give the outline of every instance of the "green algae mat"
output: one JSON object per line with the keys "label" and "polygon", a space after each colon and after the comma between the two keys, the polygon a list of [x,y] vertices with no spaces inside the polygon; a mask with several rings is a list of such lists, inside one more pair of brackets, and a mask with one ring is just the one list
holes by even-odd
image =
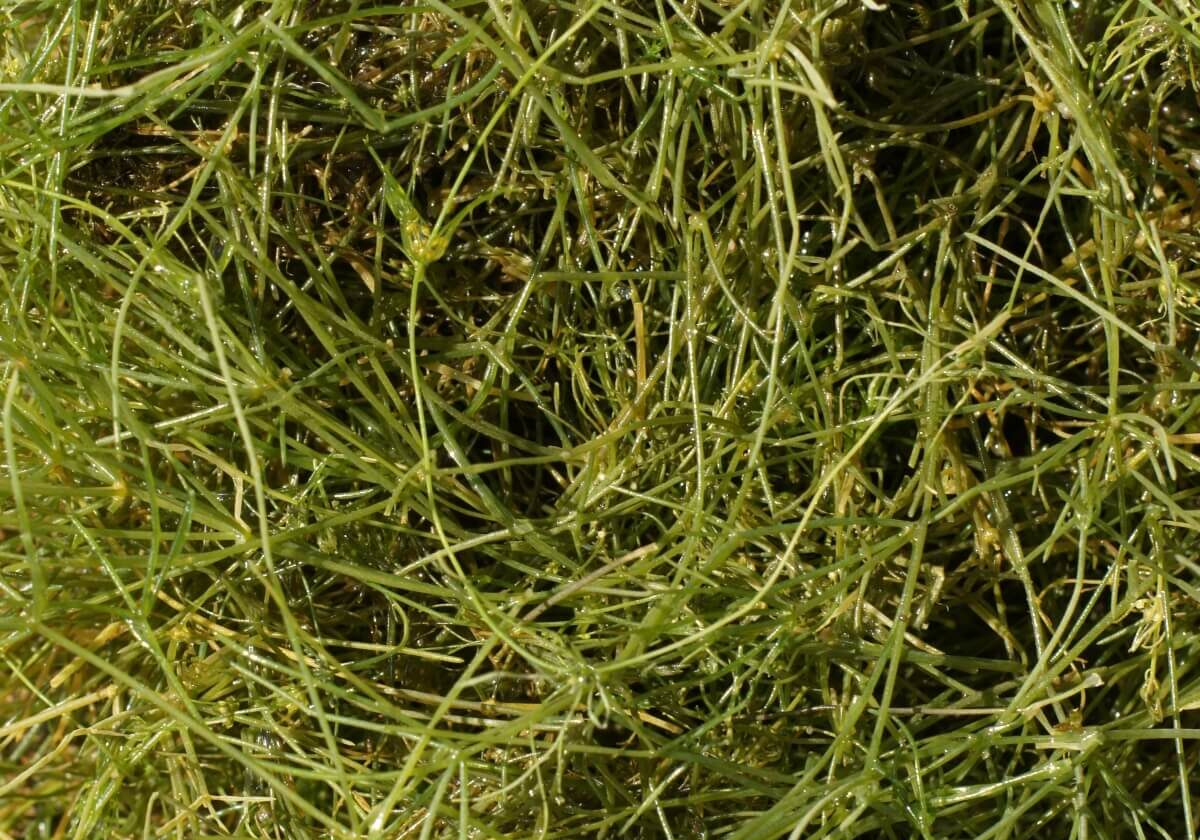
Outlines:
{"label": "green algae mat", "polygon": [[1190,0],[572,0],[0,0],[0,839],[759,840],[826,838],[1184,840],[1197,826],[1200,747],[1200,6]]}

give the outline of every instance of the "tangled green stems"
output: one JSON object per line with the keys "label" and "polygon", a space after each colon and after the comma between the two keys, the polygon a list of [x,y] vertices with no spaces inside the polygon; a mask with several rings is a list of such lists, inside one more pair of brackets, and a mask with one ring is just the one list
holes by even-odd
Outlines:
{"label": "tangled green stems", "polygon": [[1200,742],[1197,471],[1200,161],[1200,8],[1188,0],[578,0],[431,0],[407,7],[364,0],[0,0],[0,364],[4,458],[0,486],[0,838],[727,838],[1186,838],[1195,830],[1190,781]]}

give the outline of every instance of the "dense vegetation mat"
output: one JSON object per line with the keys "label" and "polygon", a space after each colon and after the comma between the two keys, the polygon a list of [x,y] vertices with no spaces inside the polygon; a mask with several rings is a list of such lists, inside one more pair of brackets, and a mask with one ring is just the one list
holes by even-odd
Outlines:
{"label": "dense vegetation mat", "polygon": [[1200,7],[1187,0],[428,0],[407,7],[361,0],[3,0],[0,100],[0,838],[1012,838],[1187,838],[1195,822],[1200,698],[1199,358]]}

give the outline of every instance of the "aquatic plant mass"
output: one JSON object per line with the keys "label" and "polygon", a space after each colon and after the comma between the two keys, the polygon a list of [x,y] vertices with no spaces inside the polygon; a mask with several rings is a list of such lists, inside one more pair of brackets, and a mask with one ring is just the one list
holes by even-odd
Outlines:
{"label": "aquatic plant mass", "polygon": [[0,19],[0,840],[275,838],[282,840],[738,840],[1194,838],[1200,749],[1200,238],[1200,7],[1189,0],[427,0],[4,0]]}

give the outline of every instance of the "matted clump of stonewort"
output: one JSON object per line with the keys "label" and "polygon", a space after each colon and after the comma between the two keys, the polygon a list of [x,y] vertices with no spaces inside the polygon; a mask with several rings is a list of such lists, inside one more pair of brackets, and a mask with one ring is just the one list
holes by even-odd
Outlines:
{"label": "matted clump of stonewort", "polygon": [[1200,9],[1188,0],[425,0],[409,6],[364,0],[3,0],[0,20],[0,838],[395,838],[657,838],[1186,838],[1195,830],[1200,730],[1200,356]]}

